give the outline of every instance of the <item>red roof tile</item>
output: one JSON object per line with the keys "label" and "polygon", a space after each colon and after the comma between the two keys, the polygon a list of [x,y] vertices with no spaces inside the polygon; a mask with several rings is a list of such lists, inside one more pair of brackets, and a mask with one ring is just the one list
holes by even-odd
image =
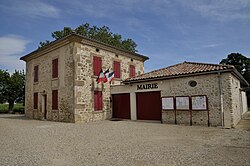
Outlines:
{"label": "red roof tile", "polygon": [[217,71],[221,70],[234,69],[234,67],[230,65],[212,64],[203,63],[191,62],[184,62],[182,63],[181,63],[164,68],[156,70],[146,73],[140,75],[133,78],[129,78],[124,81],[125,82],[140,80],[158,78],[163,77],[178,76],[190,74],[200,73],[207,72]]}

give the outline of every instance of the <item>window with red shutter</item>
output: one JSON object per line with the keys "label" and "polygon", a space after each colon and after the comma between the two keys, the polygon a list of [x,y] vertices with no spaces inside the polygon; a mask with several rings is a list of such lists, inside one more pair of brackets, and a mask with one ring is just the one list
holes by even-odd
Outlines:
{"label": "window with red shutter", "polygon": [[54,59],[53,61],[52,59],[52,78],[57,78],[58,76],[58,59]]}
{"label": "window with red shutter", "polygon": [[38,109],[38,93],[34,93],[33,97],[34,105],[34,109]]}
{"label": "window with red shutter", "polygon": [[102,109],[102,91],[94,91],[94,111],[101,111]]}
{"label": "window with red shutter", "polygon": [[57,110],[58,108],[58,90],[53,90],[52,93],[52,110]]}
{"label": "window with red shutter", "polygon": [[38,65],[36,66],[34,66],[34,82],[38,82]]}
{"label": "window with red shutter", "polygon": [[100,71],[102,67],[102,61],[101,57],[99,57],[93,56],[93,66],[94,76],[99,76]]}
{"label": "window with red shutter", "polygon": [[133,77],[135,77],[135,66],[134,65],[130,65],[130,75],[131,79]]}
{"label": "window with red shutter", "polygon": [[116,78],[120,78],[120,62],[114,61],[114,77]]}

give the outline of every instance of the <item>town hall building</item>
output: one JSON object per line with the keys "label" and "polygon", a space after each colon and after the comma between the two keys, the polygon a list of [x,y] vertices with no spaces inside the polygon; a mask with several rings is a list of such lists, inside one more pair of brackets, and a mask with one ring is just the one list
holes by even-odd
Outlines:
{"label": "town hall building", "polygon": [[[122,81],[129,77],[133,77],[144,73],[144,61],[148,59],[148,57],[138,54],[125,51],[98,41],[94,40],[75,34],[70,34],[70,35],[55,41],[48,45],[20,58],[26,62],[26,74],[25,97],[25,115],[30,118],[35,119],[68,122],[88,122],[113,118],[112,117],[111,106],[110,87],[113,85],[120,85]],[[96,80],[101,69],[106,70],[114,71],[115,77],[112,83],[101,83],[97,84]]]}
{"label": "town hall building", "polygon": [[[26,62],[25,108],[25,114],[28,118],[35,119],[65,122],[89,122],[110,119],[122,119],[142,121],[155,121],[170,124],[201,125],[204,126],[221,126],[227,128],[235,127],[241,118],[243,113],[247,111],[246,95],[243,88],[249,86],[248,82],[237,71],[234,66],[191,62],[185,62],[146,73],[144,73],[144,62],[150,58],[146,56],[126,51],[73,33],[61,39],[57,40],[41,48],[20,58]],[[97,79],[100,74],[101,69],[104,71],[108,70],[114,72],[114,79],[111,83],[107,82],[97,83]]]}

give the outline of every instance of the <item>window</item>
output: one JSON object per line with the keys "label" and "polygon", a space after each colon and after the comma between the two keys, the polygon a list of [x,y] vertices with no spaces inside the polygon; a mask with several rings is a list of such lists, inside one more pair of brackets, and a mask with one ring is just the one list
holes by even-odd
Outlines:
{"label": "window", "polygon": [[57,110],[58,108],[58,90],[53,90],[52,93],[52,110]]}
{"label": "window", "polygon": [[94,91],[94,111],[101,111],[102,109],[102,91]]}
{"label": "window", "polygon": [[34,109],[38,109],[38,93],[34,93],[33,99],[34,105]]}
{"label": "window", "polygon": [[197,85],[197,82],[193,80],[191,81],[189,81],[189,86],[194,87]]}
{"label": "window", "polygon": [[38,65],[36,66],[34,66],[34,82],[38,82]]}
{"label": "window", "polygon": [[52,59],[52,78],[57,78],[58,76],[58,59],[54,59],[53,61]]}
{"label": "window", "polygon": [[99,57],[93,56],[93,66],[94,76],[99,76],[100,71],[102,67],[102,61],[101,57]]}
{"label": "window", "polygon": [[130,65],[130,75],[131,79],[133,77],[135,77],[135,66],[134,65]]}
{"label": "window", "polygon": [[114,77],[116,78],[120,78],[120,62],[114,61]]}

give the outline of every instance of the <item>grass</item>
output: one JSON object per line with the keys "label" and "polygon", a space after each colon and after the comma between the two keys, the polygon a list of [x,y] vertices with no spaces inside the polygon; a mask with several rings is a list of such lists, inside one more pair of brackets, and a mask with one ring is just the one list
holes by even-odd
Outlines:
{"label": "grass", "polygon": [[[24,108],[23,103],[16,103],[14,106],[13,110],[15,111],[13,112],[23,112],[24,110]],[[0,113],[8,113],[8,106],[10,105],[6,104],[0,104]]]}

